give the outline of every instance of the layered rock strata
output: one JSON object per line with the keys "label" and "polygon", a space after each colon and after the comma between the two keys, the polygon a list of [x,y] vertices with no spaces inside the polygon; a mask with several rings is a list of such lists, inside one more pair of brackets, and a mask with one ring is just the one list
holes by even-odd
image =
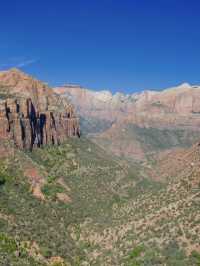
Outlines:
{"label": "layered rock strata", "polygon": [[79,124],[78,118],[75,117],[71,109],[69,109],[64,112],[59,113],[50,111],[49,110],[41,112],[37,110],[30,98],[19,101],[14,99],[8,99],[2,102],[1,101],[0,120],[0,139],[8,139],[13,140],[16,146],[23,149],[31,149],[34,147],[39,147],[43,145],[49,144],[53,144],[57,145],[61,143],[68,137],[80,135]]}
{"label": "layered rock strata", "polygon": [[1,94],[0,105],[0,140],[10,140],[14,142],[16,146],[22,149],[31,149],[49,144],[57,145],[63,142],[67,137],[80,136],[79,120],[76,116],[72,105],[67,101],[61,99],[53,93],[51,89],[46,85],[17,70],[12,70],[6,72],[0,73],[0,90]]}

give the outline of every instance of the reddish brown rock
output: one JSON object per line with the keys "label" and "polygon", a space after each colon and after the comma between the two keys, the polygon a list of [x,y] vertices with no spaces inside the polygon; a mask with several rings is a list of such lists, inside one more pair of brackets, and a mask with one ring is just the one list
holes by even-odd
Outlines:
{"label": "reddish brown rock", "polygon": [[17,147],[24,149],[30,149],[48,144],[53,144],[57,145],[63,142],[67,137],[76,136],[80,136],[79,121],[74,112],[72,105],[67,101],[60,98],[59,96],[55,95],[49,87],[41,82],[35,80],[31,77],[26,75],[18,70],[15,69],[10,71],[0,72],[0,91],[3,96],[0,102],[0,139],[8,139],[13,141]]}

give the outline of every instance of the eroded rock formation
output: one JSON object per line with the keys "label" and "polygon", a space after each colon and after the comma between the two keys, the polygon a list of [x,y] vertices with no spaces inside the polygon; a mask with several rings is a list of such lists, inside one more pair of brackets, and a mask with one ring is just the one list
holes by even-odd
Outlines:
{"label": "eroded rock formation", "polygon": [[7,71],[0,74],[0,92],[4,94],[0,101],[0,139],[13,141],[17,147],[24,149],[30,149],[48,144],[53,144],[57,145],[63,142],[67,137],[80,136],[79,121],[75,114],[72,106],[66,101],[62,100],[52,92],[50,88],[41,82],[37,81],[17,70],[10,70],[12,71]]}
{"label": "eroded rock formation", "polygon": [[150,147],[152,147],[152,151],[157,153],[158,149],[169,149],[175,146],[185,146],[190,145],[198,140],[200,135],[200,86],[195,86],[185,83],[178,86],[160,91],[145,91],[127,95],[120,93],[111,94],[109,91],[92,91],[77,85],[65,85],[61,87],[54,88],[54,91],[64,98],[70,98],[80,116],[85,119],[82,119],[83,131],[86,134],[91,133],[89,135],[92,140],[102,147],[118,156],[123,156],[127,158],[132,158],[138,160],[143,160],[146,154],[150,151]]}
{"label": "eroded rock formation", "polygon": [[1,103],[0,120],[0,138],[13,140],[16,146],[20,148],[32,149],[34,147],[39,147],[46,144],[58,144],[62,143],[65,139],[67,137],[75,136],[80,134],[79,129],[79,123],[78,119],[73,114],[73,110],[69,109],[65,111],[67,112],[58,113],[47,110],[42,112],[38,111],[34,105],[31,99],[28,99],[19,101],[14,99],[8,99]]}
{"label": "eroded rock formation", "polygon": [[194,86],[184,83],[178,86],[160,91],[146,91],[130,94],[128,95],[120,93],[111,94],[109,91],[94,91],[78,86],[74,86],[66,85],[62,87],[54,88],[54,91],[61,96],[69,98],[76,107],[77,111],[82,115],[86,117],[98,118],[108,120],[115,123],[119,121],[125,123],[133,123],[141,127],[151,127],[179,126],[185,125],[198,126],[199,128],[200,100],[200,86]]}

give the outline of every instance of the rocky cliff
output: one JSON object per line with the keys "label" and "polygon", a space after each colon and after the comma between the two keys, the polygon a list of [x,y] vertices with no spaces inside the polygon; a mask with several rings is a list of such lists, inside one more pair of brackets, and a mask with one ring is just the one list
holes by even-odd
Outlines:
{"label": "rocky cliff", "polygon": [[132,110],[135,100],[132,95],[126,95],[121,93],[117,93],[113,95],[110,91],[102,90],[104,91],[94,91],[84,88],[80,86],[76,86],[64,85],[66,86],[54,88],[54,91],[61,96],[69,98],[77,109],[77,113],[78,112],[83,115],[89,117],[94,117],[111,121],[115,121],[117,119],[124,118],[124,114]]}
{"label": "rocky cliff", "polygon": [[74,112],[73,106],[69,103],[67,99],[62,99],[57,95],[55,95],[51,89],[45,84],[27,75],[16,69],[12,69],[8,71],[0,72],[0,140],[12,140],[18,148],[30,149],[48,144],[54,144],[56,145],[62,143],[67,137],[76,136],[76,135],[80,136],[79,121]]}
{"label": "rocky cliff", "polygon": [[192,86],[186,83],[181,84],[181,85],[160,91],[144,91],[139,93],[135,93],[127,95],[122,93],[113,94],[108,91],[94,91],[83,88],[79,86],[71,86],[67,85],[59,88],[54,88],[54,91],[63,97],[69,97],[75,106],[77,106],[77,111],[87,116],[96,117],[113,121],[127,121],[136,124],[141,127],[146,126],[167,126],[180,126],[184,125],[199,126],[200,102],[200,86]]}
{"label": "rocky cliff", "polygon": [[120,93],[112,94],[108,91],[101,91],[97,92],[86,89],[79,86],[71,86],[67,85],[53,90],[64,98],[69,96],[79,113],[90,122],[97,123],[97,130],[92,132],[90,123],[85,124],[89,127],[90,138],[98,144],[115,154],[129,158],[133,158],[139,160],[143,159],[147,153],[156,152],[174,147],[180,147],[189,146],[199,139],[200,133],[200,87],[191,85],[186,83],[160,91],[144,91],[139,93],[135,93],[127,95]]}

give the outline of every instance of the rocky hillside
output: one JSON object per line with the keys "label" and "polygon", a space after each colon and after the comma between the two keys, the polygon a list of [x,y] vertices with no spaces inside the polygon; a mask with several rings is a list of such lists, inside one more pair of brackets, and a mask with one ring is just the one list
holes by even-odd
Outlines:
{"label": "rocky hillside", "polygon": [[12,140],[19,148],[31,149],[34,147],[41,146],[47,144],[59,144],[63,142],[66,137],[80,134],[79,129],[79,122],[77,117],[76,117],[72,106],[67,99],[63,100],[59,96],[54,94],[52,90],[45,84],[35,79],[16,69],[10,69],[12,70],[0,72],[0,139]]}
{"label": "rocky hillside", "polygon": [[76,86],[66,86],[59,88],[53,90],[63,97],[70,97],[76,107],[78,113],[84,115],[83,129],[87,133],[93,133],[89,135],[95,142],[115,154],[133,160],[144,160],[154,153],[165,151],[172,148],[181,147],[188,147],[200,138],[200,87],[190,85],[186,83],[181,85],[158,92],[156,91],[147,91],[126,95],[119,93],[113,95],[108,91],[95,92]]}
{"label": "rocky hillside", "polygon": [[[1,196],[0,207],[0,265],[25,266],[44,266],[48,265],[55,266],[66,266],[89,265],[90,258],[87,255],[86,251],[90,248],[85,241],[81,243],[74,238],[79,236],[80,225],[88,220],[105,224],[108,219],[113,203],[118,201],[118,196],[128,190],[133,185],[133,179],[138,180],[136,167],[133,172],[127,164],[110,157],[100,148],[85,138],[68,138],[65,143],[58,146],[54,145],[45,146],[41,149],[35,149],[31,152],[19,149],[7,142],[0,142],[0,192]],[[127,175],[133,173],[131,178]]]}
{"label": "rocky hillside", "polygon": [[[200,249],[199,237],[200,230],[199,193],[200,172],[199,174],[200,153],[198,144],[188,150],[181,151],[181,156],[172,157],[167,160],[165,166],[163,159],[159,162],[162,167],[158,169],[153,161],[151,165],[147,165],[148,171],[141,165],[137,164],[130,166],[126,162],[110,156],[103,150],[93,143],[84,138],[70,138],[64,143],[59,146],[46,146],[42,149],[35,149],[31,152],[17,149],[8,143],[0,143],[0,191],[1,195],[0,208],[0,265],[25,266],[82,266],[86,265],[109,266],[130,266],[134,265],[145,266],[165,265],[198,266],[200,261]],[[156,180],[156,175],[166,174],[162,182]],[[177,168],[175,172],[171,171],[172,166]],[[180,164],[174,163],[180,161]]]}
{"label": "rocky hillside", "polygon": [[[112,207],[112,216],[115,221],[109,228],[105,228],[103,233],[99,224],[92,225],[89,221],[81,226],[82,230],[81,239],[87,239],[91,245],[95,245],[99,247],[97,252],[102,266],[104,260],[108,260],[106,265],[190,265],[197,266],[200,262],[200,244],[198,235],[200,231],[200,214],[199,210],[200,192],[200,174],[199,170],[200,158],[200,154],[199,145],[196,145],[192,148],[181,153],[184,156],[179,158],[179,164],[174,163],[174,158],[171,158],[171,162],[165,170],[166,175],[168,171],[168,182],[159,187],[154,185],[154,190],[150,192],[149,188],[145,191],[145,182],[143,181],[141,192],[136,198],[120,201]],[[175,165],[176,169],[170,169],[174,167]],[[90,256],[94,255],[90,252]],[[187,160],[187,165],[184,161]]]}

